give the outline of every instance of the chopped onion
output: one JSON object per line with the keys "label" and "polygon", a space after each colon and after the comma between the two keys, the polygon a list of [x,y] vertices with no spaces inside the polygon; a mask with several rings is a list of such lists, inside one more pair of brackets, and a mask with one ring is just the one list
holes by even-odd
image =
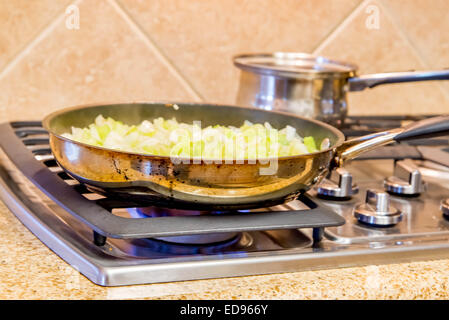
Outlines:
{"label": "chopped onion", "polygon": [[214,125],[202,129],[196,124],[178,123],[175,118],[166,120],[160,117],[151,121],[145,120],[138,125],[128,125],[116,120],[99,115],[92,124],[85,128],[72,127],[71,133],[64,133],[63,136],[69,139],[92,145],[129,152],[166,156],[212,159],[259,159],[271,157],[291,156],[314,152],[318,151],[314,138],[310,136],[302,138],[293,127],[288,125],[280,130],[274,129],[270,123],[254,124],[246,119],[241,127]]}

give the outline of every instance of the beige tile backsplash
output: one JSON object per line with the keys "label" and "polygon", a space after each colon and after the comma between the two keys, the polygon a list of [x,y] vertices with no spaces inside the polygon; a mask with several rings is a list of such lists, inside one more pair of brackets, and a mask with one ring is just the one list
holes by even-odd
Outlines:
{"label": "beige tile backsplash", "polygon": [[[442,0],[192,0],[35,0],[0,0],[0,117],[2,121],[16,119],[39,119],[49,112],[71,105],[121,101],[202,101],[234,104],[240,72],[232,65],[232,55],[245,52],[291,51],[316,53],[356,63],[360,68],[360,74],[417,69],[449,68],[449,1]],[[384,86],[358,93],[349,93],[350,114],[398,114],[449,113],[449,81]],[[79,29],[71,29],[66,26],[71,13],[66,13],[67,6],[74,3],[79,10]],[[378,26],[369,23],[378,12]]]}
{"label": "beige tile backsplash", "polygon": [[0,68],[4,67],[9,60],[27,45],[50,21],[70,3],[70,0],[0,0]]}

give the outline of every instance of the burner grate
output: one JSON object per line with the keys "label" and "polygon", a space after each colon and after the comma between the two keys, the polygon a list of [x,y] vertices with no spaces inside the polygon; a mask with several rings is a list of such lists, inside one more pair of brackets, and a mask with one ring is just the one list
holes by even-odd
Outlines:
{"label": "burner grate", "polygon": [[73,216],[93,230],[93,240],[96,245],[101,246],[105,244],[108,237],[122,239],[137,239],[212,233],[286,229],[312,228],[314,241],[320,241],[325,227],[344,225],[345,220],[337,214],[326,208],[318,205],[307,196],[297,198],[310,209],[298,210],[271,210],[260,212],[236,211],[223,213],[216,215],[157,217],[136,219],[120,217],[110,213],[115,208],[122,208],[135,206],[135,204],[124,202],[116,199],[106,198],[89,200],[86,196],[94,193],[70,177],[58,166],[51,153],[48,140],[48,135],[39,122],[13,122],[0,124],[0,131],[1,138],[0,145],[5,153],[18,169],[45,194]]}

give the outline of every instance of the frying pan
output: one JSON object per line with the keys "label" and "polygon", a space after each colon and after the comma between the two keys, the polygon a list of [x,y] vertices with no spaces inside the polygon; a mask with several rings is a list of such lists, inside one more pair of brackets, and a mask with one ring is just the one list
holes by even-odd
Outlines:
{"label": "frying pan", "polygon": [[[131,103],[77,107],[61,110],[49,115],[43,121],[44,128],[49,132],[51,149],[57,162],[71,176],[95,191],[136,202],[139,206],[152,205],[174,208],[205,210],[241,209],[271,206],[290,201],[316,184],[334,167],[343,165],[344,162],[376,147],[397,141],[441,135],[449,133],[449,116],[432,118],[414,123],[406,127],[373,134],[347,141],[339,130],[323,122],[290,114],[249,108],[220,105],[177,103],[177,109],[172,104],[158,103]],[[287,125],[294,127],[301,136],[313,136],[319,145],[328,141],[328,146],[321,151],[309,154],[268,159],[254,163],[250,161],[219,161],[213,162],[207,159],[194,162],[189,159],[182,161],[172,161],[171,157],[125,152],[88,145],[60,136],[64,133],[71,132],[71,127],[85,127],[94,122],[95,117],[100,114],[120,120],[127,124],[139,124],[145,119],[150,120],[157,117],[174,118],[181,122],[201,121],[202,127],[217,124],[239,126],[246,120],[256,123],[263,123],[267,120],[274,128],[281,128]],[[275,166],[276,170],[268,171]]]}

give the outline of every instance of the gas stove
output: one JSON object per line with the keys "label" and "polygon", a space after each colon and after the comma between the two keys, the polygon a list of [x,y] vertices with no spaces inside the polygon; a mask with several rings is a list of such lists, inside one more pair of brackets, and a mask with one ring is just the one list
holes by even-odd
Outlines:
{"label": "gas stove", "polygon": [[[74,180],[63,171],[54,160],[48,145],[48,135],[38,122],[29,121],[0,124],[0,197],[21,222],[46,245],[73,267],[96,284],[107,286],[113,286],[239,276],[423,260],[449,258],[449,194],[449,137],[386,146],[366,154],[335,171],[317,187],[292,202],[275,207],[229,212],[211,212],[169,209],[154,207],[139,207],[138,203],[99,194]],[[347,138],[399,126],[420,117],[350,117],[342,130]]]}

